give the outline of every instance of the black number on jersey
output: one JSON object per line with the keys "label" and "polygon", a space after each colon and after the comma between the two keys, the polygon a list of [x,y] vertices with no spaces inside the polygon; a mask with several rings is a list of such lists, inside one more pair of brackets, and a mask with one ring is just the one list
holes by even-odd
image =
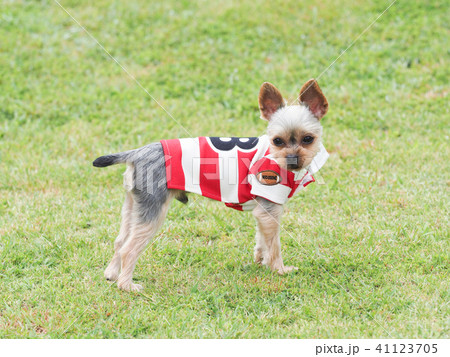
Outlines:
{"label": "black number on jersey", "polygon": [[249,150],[255,148],[258,143],[259,139],[256,137],[245,138],[235,137],[228,138],[214,137],[210,137],[211,142],[214,147],[219,150],[224,151],[229,151],[236,147],[240,148],[244,150]]}

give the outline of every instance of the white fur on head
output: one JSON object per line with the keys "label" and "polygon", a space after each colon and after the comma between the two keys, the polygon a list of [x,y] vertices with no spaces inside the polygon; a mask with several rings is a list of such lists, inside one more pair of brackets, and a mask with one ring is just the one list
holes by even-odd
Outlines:
{"label": "white fur on head", "polygon": [[322,126],[319,121],[306,106],[300,105],[293,105],[280,108],[274,113],[271,118],[268,125],[267,132],[268,136],[274,136],[282,132],[287,132],[299,129],[315,134],[319,137],[322,135]]}

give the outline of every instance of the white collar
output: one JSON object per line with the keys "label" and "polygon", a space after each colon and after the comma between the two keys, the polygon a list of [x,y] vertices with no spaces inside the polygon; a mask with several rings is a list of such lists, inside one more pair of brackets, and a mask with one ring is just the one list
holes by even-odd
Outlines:
{"label": "white collar", "polygon": [[314,174],[320,170],[322,166],[323,166],[329,157],[330,156],[328,152],[326,150],[322,143],[320,143],[319,147],[319,151],[313,159],[311,163],[308,167],[307,169],[310,174]]}

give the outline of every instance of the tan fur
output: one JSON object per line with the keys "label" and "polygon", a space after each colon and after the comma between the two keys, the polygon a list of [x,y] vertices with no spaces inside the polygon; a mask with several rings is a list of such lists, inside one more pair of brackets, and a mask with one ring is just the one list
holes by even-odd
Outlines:
{"label": "tan fur", "polygon": [[120,250],[129,237],[132,223],[133,201],[131,192],[134,186],[133,176],[134,172],[134,168],[133,165],[127,165],[127,168],[124,174],[123,185],[126,191],[125,200],[122,209],[122,220],[119,234],[116,239],[114,245],[115,252],[111,261],[104,273],[105,278],[112,281],[117,281],[120,272],[121,260]]}
{"label": "tan fur", "polygon": [[125,189],[127,192],[131,192],[134,187],[134,182],[133,177],[134,171],[134,167],[132,164],[128,164],[125,173],[123,174],[124,178],[123,181],[123,185]]}
{"label": "tan fur", "polygon": [[156,220],[150,223],[140,223],[133,210],[130,224],[128,233],[129,237],[123,245],[115,252],[119,254],[121,261],[121,271],[117,282],[120,289],[127,291],[139,291],[143,289],[141,285],[132,282],[132,277],[138,257],[147,245],[150,240],[158,231],[164,222],[171,202],[177,193],[171,192],[170,196],[163,206]]}
{"label": "tan fur", "polygon": [[263,203],[259,202],[258,206],[253,210],[253,214],[256,219],[257,223],[256,244],[254,252],[255,263],[266,265],[280,274],[283,274],[297,268],[289,266],[288,267],[284,266],[281,254],[280,231],[280,223],[283,210],[283,206],[274,204],[270,209],[266,208]]}
{"label": "tan fur", "polygon": [[133,199],[131,193],[127,192],[126,194],[125,201],[122,208],[122,221],[121,226],[118,237],[116,239],[114,245],[115,252],[113,257],[110,263],[106,269],[104,273],[105,278],[112,281],[116,281],[119,276],[121,263],[121,259],[120,250],[129,237],[129,234],[131,229],[131,225],[133,205]]}

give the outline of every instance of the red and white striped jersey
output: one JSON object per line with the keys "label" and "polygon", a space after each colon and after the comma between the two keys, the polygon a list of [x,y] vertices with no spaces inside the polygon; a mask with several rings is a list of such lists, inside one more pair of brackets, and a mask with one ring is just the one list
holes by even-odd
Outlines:
{"label": "red and white striped jersey", "polygon": [[252,210],[256,205],[254,199],[258,196],[279,204],[283,204],[298,191],[315,181],[312,175],[322,167],[329,156],[322,144],[320,144],[320,150],[309,167],[296,173],[291,172],[281,168],[269,153],[269,138],[265,135],[260,137],[240,138],[205,137],[165,140],[161,141],[165,156],[167,183],[168,189],[176,189],[196,193],[209,198],[224,202],[227,206],[240,210]]}

